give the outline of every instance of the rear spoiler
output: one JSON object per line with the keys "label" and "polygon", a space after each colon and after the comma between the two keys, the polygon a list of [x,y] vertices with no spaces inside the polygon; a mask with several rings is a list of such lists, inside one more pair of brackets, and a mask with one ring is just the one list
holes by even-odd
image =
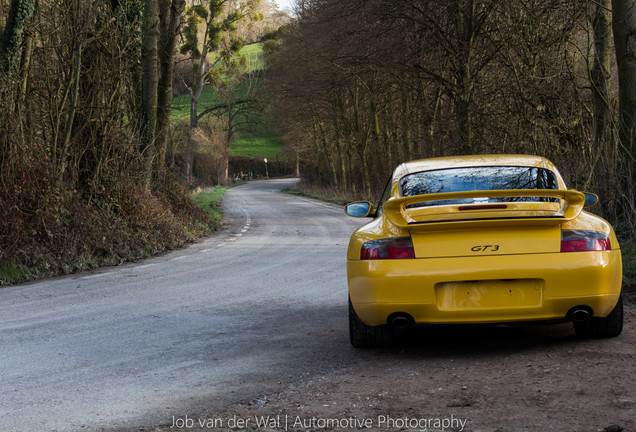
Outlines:
{"label": "rear spoiler", "polygon": [[[384,215],[395,225],[401,228],[419,228],[426,229],[427,225],[431,229],[458,228],[458,224],[484,225],[503,226],[526,225],[530,222],[534,225],[555,225],[576,218],[583,209],[585,201],[585,194],[572,190],[546,190],[524,189],[522,190],[502,190],[451,192],[411,196],[400,198],[390,199],[383,206]],[[457,212],[449,212],[450,219],[442,220],[429,220],[424,216],[420,220],[416,220],[408,214],[407,207],[415,204],[436,201],[476,198],[499,198],[502,197],[510,197],[514,198],[525,197],[555,198],[561,200],[561,207],[552,214],[539,216],[505,217],[501,211],[497,211],[497,217],[488,217],[488,212],[484,212],[484,218],[457,219]],[[475,210],[479,209],[481,203],[475,203]],[[462,206],[472,206],[463,204]]]}

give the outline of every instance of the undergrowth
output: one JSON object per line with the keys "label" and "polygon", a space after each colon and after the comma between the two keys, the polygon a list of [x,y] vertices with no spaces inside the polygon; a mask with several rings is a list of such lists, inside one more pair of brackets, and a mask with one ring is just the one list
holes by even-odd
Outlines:
{"label": "undergrowth", "polygon": [[75,190],[64,185],[52,186],[56,183],[42,173],[41,177],[31,176],[31,181],[7,190],[0,190],[0,197],[4,204],[0,208],[0,284],[13,283],[56,275],[65,274],[107,265],[117,265],[180,247],[210,233],[219,224],[191,200],[186,189],[179,183],[168,180],[155,184],[151,191],[141,187],[132,180],[111,182],[90,197],[83,196]]}
{"label": "undergrowth", "polygon": [[287,193],[311,197],[319,199],[341,205],[354,201],[365,200],[370,200],[372,203],[377,201],[376,197],[368,197],[356,194],[354,191],[344,191],[338,188],[331,186],[325,187],[302,180],[283,191]]}

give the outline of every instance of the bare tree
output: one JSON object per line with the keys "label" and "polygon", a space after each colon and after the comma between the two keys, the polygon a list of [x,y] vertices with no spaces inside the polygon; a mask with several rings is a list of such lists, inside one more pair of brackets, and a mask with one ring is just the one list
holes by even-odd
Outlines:
{"label": "bare tree", "polygon": [[632,182],[636,182],[636,59],[636,40],[633,36],[636,32],[636,3],[629,0],[612,0],[612,23],[618,68],[619,102],[619,125],[618,132],[620,143],[625,154],[632,178]]}
{"label": "bare tree", "polygon": [[610,61],[612,37],[611,22],[611,0],[602,0],[594,2],[594,11],[592,21],[594,45],[594,55],[593,66],[590,72],[590,79],[592,94],[593,117],[594,121],[592,130],[594,147],[600,152],[605,149],[611,136],[612,122],[612,107],[609,90],[610,84]]}

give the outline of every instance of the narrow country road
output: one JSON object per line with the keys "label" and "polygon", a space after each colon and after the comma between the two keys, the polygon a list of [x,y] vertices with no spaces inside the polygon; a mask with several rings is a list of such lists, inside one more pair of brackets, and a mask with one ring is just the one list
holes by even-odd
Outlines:
{"label": "narrow country road", "polygon": [[350,233],[360,222],[347,217],[340,207],[279,192],[293,180],[254,182],[228,191],[223,202],[229,225],[226,230],[188,248],[136,263],[19,286],[0,288],[0,430],[4,432],[90,430],[167,421],[174,416],[215,400],[221,403],[227,395],[240,396],[241,392],[267,391],[303,372],[306,359],[312,358],[312,370],[328,364],[338,353],[320,351],[322,337],[335,333],[347,350],[345,252]]}
{"label": "narrow country road", "polygon": [[[402,346],[379,350],[355,350],[348,342],[345,252],[351,231],[366,221],[348,218],[339,206],[281,193],[293,180],[254,181],[228,191],[224,200],[227,228],[198,244],[145,261],[0,290],[0,432],[148,432],[244,431],[291,432],[350,430],[381,431],[561,432],[636,431],[636,313],[633,293],[626,293],[625,326],[622,336],[604,340],[576,339],[570,323],[549,326],[434,328],[418,332]],[[273,421],[262,427],[256,423],[267,415]]]}

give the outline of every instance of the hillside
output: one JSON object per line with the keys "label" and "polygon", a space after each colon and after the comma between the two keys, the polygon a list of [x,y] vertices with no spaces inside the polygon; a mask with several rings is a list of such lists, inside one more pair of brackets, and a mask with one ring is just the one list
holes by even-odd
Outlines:
{"label": "hillside", "polygon": [[[240,113],[237,123],[241,126],[230,146],[230,156],[256,157],[261,158],[265,157],[271,160],[287,160],[288,156],[283,140],[268,120],[260,112],[254,112],[247,116]],[[263,96],[259,92],[263,79],[260,73],[264,67],[263,43],[257,43],[245,46],[241,51],[241,55],[246,57],[248,66],[244,72],[250,76],[241,82],[232,94],[237,99],[245,99],[249,97],[259,98]],[[174,126],[189,122],[190,99],[189,94],[185,93],[174,97],[172,116]],[[201,96],[198,112],[200,113],[211,107],[217,106],[223,103],[223,98],[210,86],[206,86]],[[204,148],[196,151],[206,151]]]}

